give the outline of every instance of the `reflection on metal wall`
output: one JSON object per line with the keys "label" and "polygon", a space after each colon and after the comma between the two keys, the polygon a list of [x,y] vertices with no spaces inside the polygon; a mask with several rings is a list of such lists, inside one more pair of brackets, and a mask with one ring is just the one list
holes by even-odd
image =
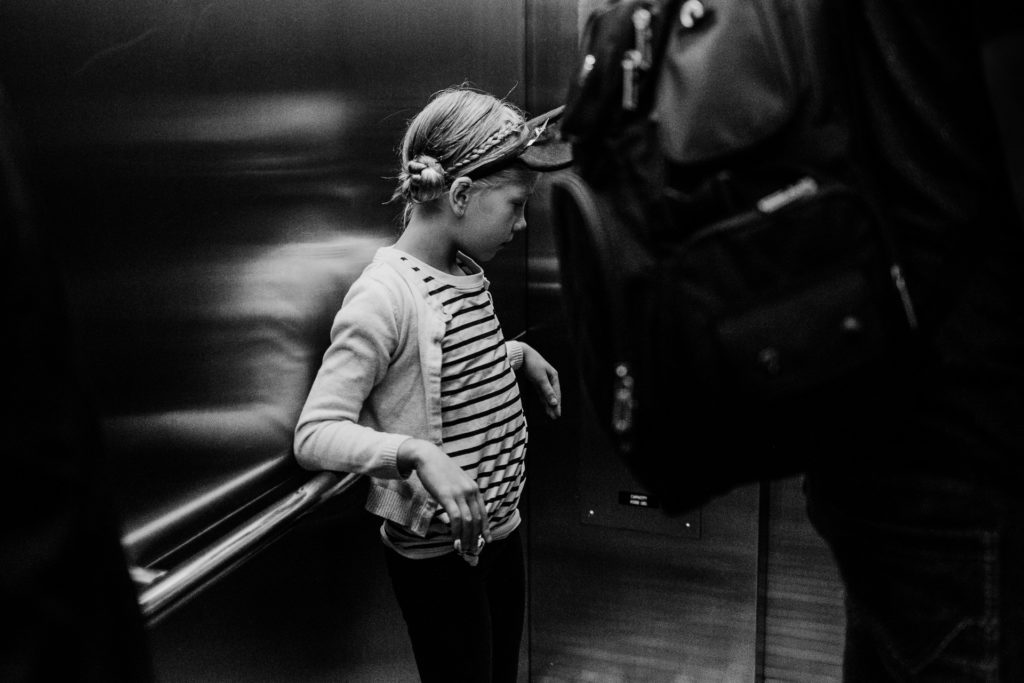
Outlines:
{"label": "reflection on metal wall", "polygon": [[[291,427],[327,339],[327,328],[344,292],[378,245],[394,239],[398,209],[389,205],[396,146],[405,123],[435,90],[466,80],[538,113],[560,104],[576,60],[576,30],[595,0],[445,0],[229,0],[216,2],[111,0],[77,3],[16,0],[0,3],[0,73],[31,144],[45,218],[70,291],[77,355],[104,421],[107,449],[130,553],[141,565],[174,558],[300,474],[289,456]],[[566,411],[559,424],[531,415],[530,478],[525,505],[530,573],[530,670],[535,680],[665,678],[747,680],[752,669],[757,498],[746,490],[701,516],[701,538],[660,535],[581,521],[579,488],[617,490],[621,483],[612,466],[580,469],[613,456],[594,436],[582,405],[559,299],[558,265],[546,217],[543,182],[531,207],[526,236],[487,267],[506,334],[521,331],[561,369]],[[373,521],[357,514],[359,505],[344,500],[248,568],[167,620],[152,634],[162,680],[391,680],[409,676],[413,667],[401,620],[387,586]]]}
{"label": "reflection on metal wall", "polygon": [[183,543],[241,501],[290,476],[290,432],[342,294],[378,246],[394,238],[398,207],[388,206],[395,148],[405,122],[434,90],[466,80],[499,93],[511,92],[523,81],[523,6],[505,2],[450,2],[442,13],[429,3],[295,2],[145,3],[109,0],[88,4],[5,3],[1,8],[3,77],[38,157],[49,222],[65,265],[81,342],[81,358],[100,405],[126,518],[127,541],[135,560],[150,561]]}
{"label": "reflection on metal wall", "polygon": [[[545,424],[541,415],[531,419],[529,506],[531,641],[531,668],[535,680],[696,680],[755,681],[757,671],[758,595],[760,544],[759,511],[761,503],[757,486],[741,489],[686,517],[664,518],[658,510],[630,505],[629,492],[642,492],[600,431],[582,393],[557,287],[557,260],[545,251],[548,241],[531,240],[529,310],[535,343],[560,370],[564,409],[559,425]],[[685,457],[685,440],[682,436],[677,450],[665,452],[665,457]],[[539,202],[534,211],[541,213],[545,203]],[[535,226],[546,220],[537,216]]]}
{"label": "reflection on metal wall", "polygon": [[[542,183],[532,203],[528,261],[528,311],[532,342],[560,369],[564,411],[559,424],[546,423],[541,415],[531,417],[530,482],[527,487],[529,532],[531,671],[534,680],[681,680],[754,681],[757,674],[759,523],[760,494],[756,486],[739,490],[688,516],[666,519],[658,510],[631,505],[630,493],[642,492],[600,432],[581,392],[561,298],[559,266],[548,216],[548,184]],[[561,20],[550,19],[559,9],[547,7],[542,32],[547,40],[529,53],[528,69],[539,76],[531,85],[542,98],[558,91],[563,98],[577,61],[575,31],[601,0],[579,0],[572,6],[560,6]],[[685,452],[666,452],[666,457],[685,457]],[[553,60],[551,55],[569,53],[571,58]],[[685,451],[685,435],[681,435],[680,451]]]}
{"label": "reflection on metal wall", "polygon": [[326,339],[329,322],[349,284],[388,234],[387,224],[375,225],[348,209],[344,180],[334,178],[334,140],[354,133],[345,103],[321,96],[259,98],[223,95],[214,97],[147,100],[95,99],[81,109],[94,124],[78,134],[61,126],[46,141],[46,159],[53,162],[45,179],[54,238],[59,240],[79,339],[79,353],[102,415],[116,489],[120,493],[129,553],[141,565],[160,559],[231,512],[297,473],[290,457],[292,427]]}
{"label": "reflection on metal wall", "polygon": [[[302,475],[290,457],[291,428],[326,343],[329,324],[348,286],[379,246],[395,238],[398,207],[385,204],[392,191],[396,147],[405,123],[434,91],[466,81],[526,105],[524,62],[525,2],[464,0],[442,3],[405,1],[235,0],[202,3],[123,0],[71,3],[17,1],[0,3],[0,75],[29,141],[46,223],[68,285],[78,361],[104,424],[106,450],[130,556],[142,565],[172,562]],[[379,543],[353,505],[340,507],[301,537],[339,544],[330,551],[305,547],[305,568],[270,553],[255,575],[221,585],[161,624],[154,634],[159,672],[163,680],[228,679],[290,680],[289,672],[304,671],[306,680],[408,675],[412,659],[380,563]],[[523,248],[506,252],[489,270],[508,333],[518,332],[524,321]],[[309,598],[326,593],[333,604],[321,610]],[[217,636],[197,640],[190,635],[199,624]],[[247,611],[231,606],[227,595],[245,596]],[[315,615],[316,627],[300,633],[294,627]],[[275,644],[256,653],[249,648],[260,642]]]}

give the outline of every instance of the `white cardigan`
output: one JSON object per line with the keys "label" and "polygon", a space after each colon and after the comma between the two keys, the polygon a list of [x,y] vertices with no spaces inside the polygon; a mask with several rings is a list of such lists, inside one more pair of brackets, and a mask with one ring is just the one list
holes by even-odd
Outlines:
{"label": "white cardigan", "polygon": [[[294,450],[298,463],[306,469],[351,472],[370,475],[374,480],[365,507],[372,513],[406,527],[423,536],[438,506],[421,484],[415,472],[403,480],[396,466],[396,456],[400,444],[409,438],[420,438],[442,447],[442,423],[440,398],[441,348],[446,322],[451,318],[437,297],[430,295],[426,284],[398,260],[402,253],[391,247],[382,247],[349,290],[332,326],[330,343],[299,418],[295,431]],[[508,340],[506,347],[513,370],[522,366],[523,350],[520,343]]]}

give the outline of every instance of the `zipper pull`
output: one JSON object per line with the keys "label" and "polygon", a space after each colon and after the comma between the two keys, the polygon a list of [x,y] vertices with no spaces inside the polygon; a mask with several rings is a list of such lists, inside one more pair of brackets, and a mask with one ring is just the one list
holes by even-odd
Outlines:
{"label": "zipper pull", "polygon": [[629,433],[633,427],[635,403],[634,396],[634,380],[628,363],[619,363],[615,368],[616,378],[613,387],[613,399],[611,421],[612,431],[619,436],[623,436]]}
{"label": "zipper pull", "polygon": [[911,330],[918,330],[918,322],[916,314],[902,270],[899,264],[893,264],[890,269],[890,276],[898,292],[905,315]]}
{"label": "zipper pull", "polygon": [[652,14],[650,10],[642,6],[634,11],[632,17],[632,21],[634,28],[634,45],[636,50],[639,54],[639,59],[636,66],[641,69],[646,70],[650,68],[652,61]]}
{"label": "zipper pull", "polygon": [[621,63],[623,83],[622,84],[622,107],[624,110],[631,111],[637,108],[638,101],[637,82],[639,74],[638,68],[642,60],[640,53],[636,50],[629,50],[625,54]]}
{"label": "zipper pull", "polygon": [[596,56],[593,54],[587,54],[584,58],[578,77],[578,82],[581,87],[584,84],[587,78],[594,68],[596,64]]}
{"label": "zipper pull", "polygon": [[757,201],[757,207],[759,211],[766,214],[774,212],[796,200],[808,197],[817,193],[819,189],[817,182],[809,176],[805,176],[795,183],[789,186],[765,196]]}

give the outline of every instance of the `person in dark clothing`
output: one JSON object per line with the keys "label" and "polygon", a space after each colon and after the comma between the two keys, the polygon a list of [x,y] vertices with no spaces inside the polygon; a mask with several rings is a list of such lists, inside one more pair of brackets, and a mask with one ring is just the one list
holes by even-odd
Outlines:
{"label": "person in dark clothing", "polygon": [[918,382],[900,406],[880,422],[867,425],[838,467],[808,472],[805,483],[810,519],[831,548],[845,583],[847,610],[844,681],[1024,681],[1024,462],[1024,224],[1013,183],[1019,184],[1023,114],[1019,115],[1024,81],[1013,64],[1023,65],[1024,12],[1010,3],[962,3],[909,0],[857,0],[844,3],[839,31],[845,55],[855,144],[879,205],[894,227],[920,317],[926,349]]}
{"label": "person in dark clothing", "polygon": [[78,381],[71,355],[72,344],[58,269],[51,260],[44,229],[36,221],[13,123],[0,87],[0,236],[6,324],[0,351],[5,362],[4,385],[8,400],[2,415],[3,463],[0,491],[0,615],[6,630],[0,649],[0,680],[11,683],[36,681],[136,683],[153,680],[146,638],[136,596],[119,541],[118,524],[105,474],[98,424]]}

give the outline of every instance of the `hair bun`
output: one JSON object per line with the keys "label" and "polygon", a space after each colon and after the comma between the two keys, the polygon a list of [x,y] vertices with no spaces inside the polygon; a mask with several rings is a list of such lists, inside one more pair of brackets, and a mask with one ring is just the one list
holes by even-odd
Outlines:
{"label": "hair bun", "polygon": [[443,194],[445,183],[445,176],[444,169],[434,157],[424,154],[419,154],[407,163],[404,175],[403,189],[405,194],[414,201],[421,202],[429,201]]}

